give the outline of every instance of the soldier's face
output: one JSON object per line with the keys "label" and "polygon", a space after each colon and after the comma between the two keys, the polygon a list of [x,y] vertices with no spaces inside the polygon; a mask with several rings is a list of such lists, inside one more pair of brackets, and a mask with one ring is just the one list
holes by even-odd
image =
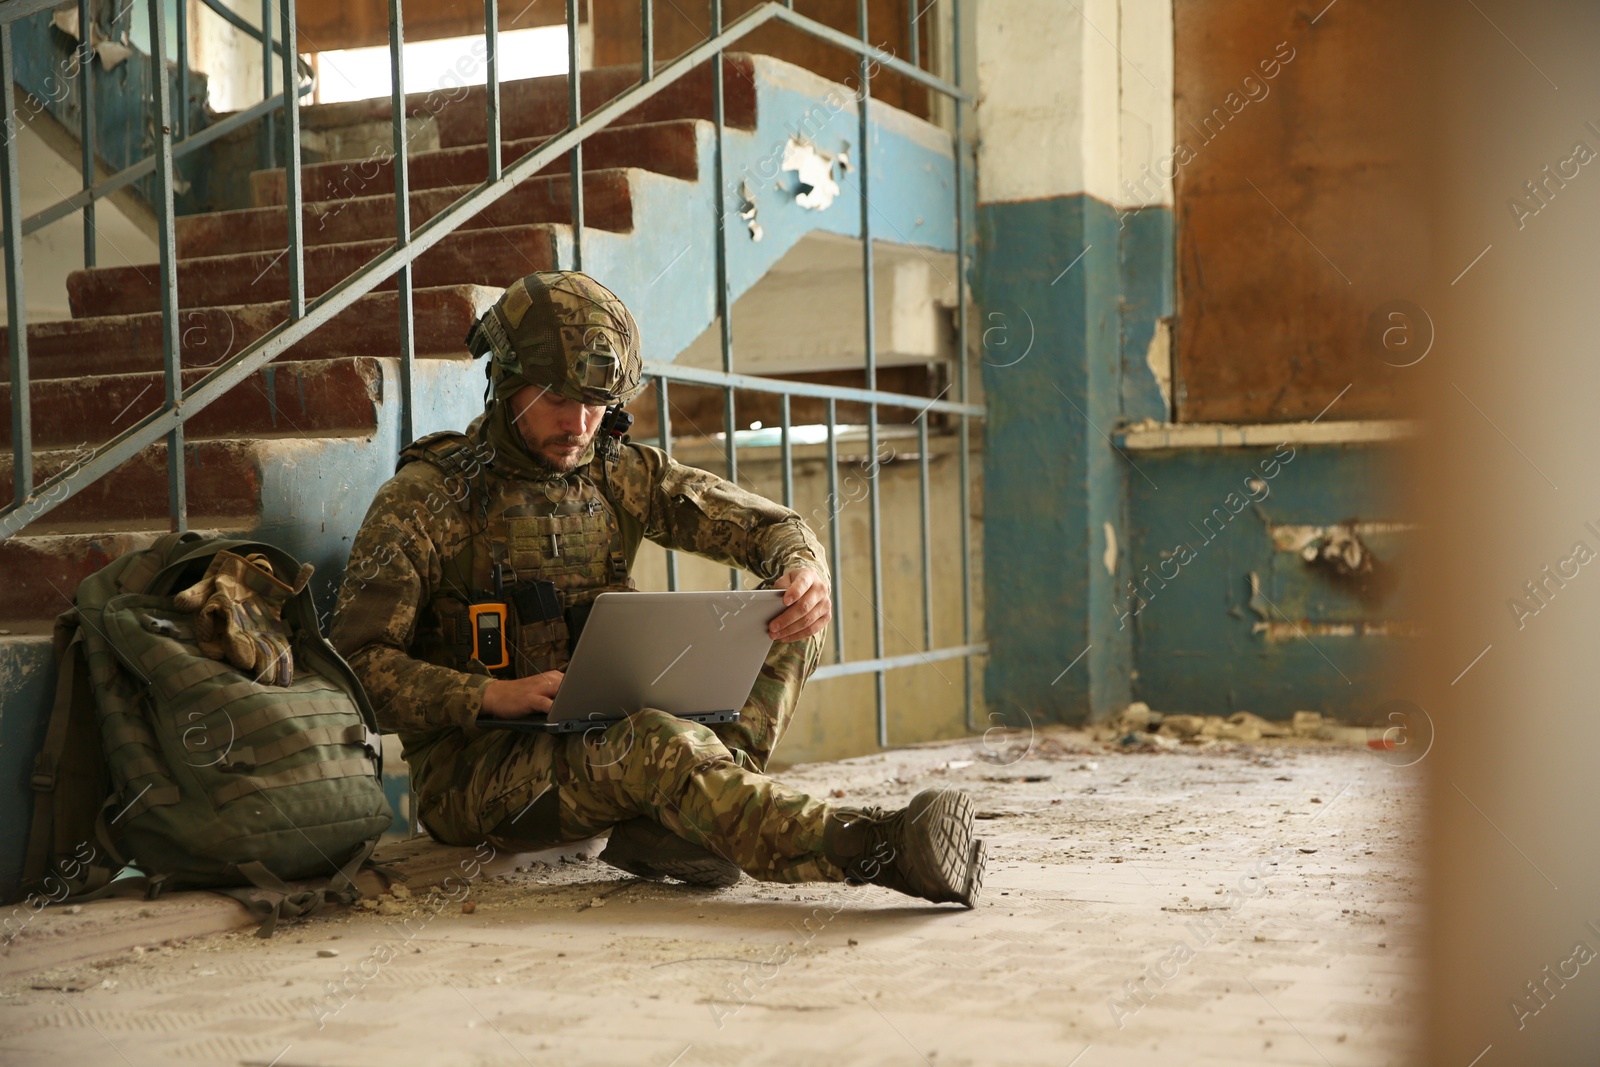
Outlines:
{"label": "soldier's face", "polygon": [[552,469],[561,472],[574,470],[597,430],[605,411],[604,405],[587,405],[539,387],[527,386],[512,395],[511,401],[515,422],[531,455]]}

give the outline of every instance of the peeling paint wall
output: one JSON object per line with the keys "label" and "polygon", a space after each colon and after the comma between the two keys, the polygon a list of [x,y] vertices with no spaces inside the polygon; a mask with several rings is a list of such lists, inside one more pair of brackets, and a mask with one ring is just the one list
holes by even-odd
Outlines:
{"label": "peeling paint wall", "polygon": [[1409,127],[1418,109],[1397,104],[1422,98],[1423,53],[1413,6],[1364,0],[1298,5],[1269,0],[1175,0],[1179,322],[1177,336],[1178,414],[1183,421],[1268,422],[1311,418],[1348,385],[1337,418],[1393,418],[1403,413],[1405,374],[1371,329],[1385,308],[1417,298],[1416,279],[1438,275],[1423,228],[1434,193],[1411,171],[1428,131]]}
{"label": "peeling paint wall", "polygon": [[1172,153],[1171,0],[1104,0],[1066,6],[1044,0],[986,0],[977,25],[979,100],[979,254],[974,279],[980,360],[990,417],[986,429],[986,623],[992,651],[985,686],[992,712],[1016,720],[1081,721],[1114,713],[1130,700],[1134,633],[1116,627],[1112,593],[1129,577],[1128,486],[1140,473],[1111,446],[1110,436],[1122,423],[1165,419],[1169,402],[1150,358],[1161,321],[1172,315],[1173,261],[1171,186],[1158,164]]}
{"label": "peeling paint wall", "polygon": [[[1130,453],[1160,490],[1138,479],[1130,483],[1130,567],[1137,581],[1132,593],[1124,586],[1116,608],[1135,633],[1135,694],[1154,708],[1171,713],[1229,714],[1246,709],[1269,719],[1287,719],[1297,710],[1314,710],[1343,719],[1360,719],[1394,695],[1391,671],[1415,644],[1420,616],[1412,574],[1426,531],[1417,526],[1411,503],[1396,485],[1405,445],[1384,445],[1182,450]],[[1330,531],[1352,531],[1370,555],[1369,581],[1337,573],[1305,555],[1327,541]]]}

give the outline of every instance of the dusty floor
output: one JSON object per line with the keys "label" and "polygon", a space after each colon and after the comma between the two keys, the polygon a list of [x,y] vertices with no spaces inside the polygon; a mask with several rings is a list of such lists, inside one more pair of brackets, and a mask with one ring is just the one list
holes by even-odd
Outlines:
{"label": "dusty floor", "polygon": [[471,910],[418,886],[410,899],[303,922],[263,941],[246,932],[195,938],[0,982],[0,1060],[9,1065],[79,1063],[309,1065],[612,1064],[682,1067],[705,1064],[1068,1065],[1406,1064],[1413,1061],[1411,982],[1419,969],[1418,882],[1419,769],[1394,767],[1366,749],[1287,742],[1131,753],[1064,731],[1009,745],[971,741],[792,769],[784,777],[800,786],[865,802],[894,802],[929,784],[958,784],[975,792],[992,852],[984,899],[976,911],[920,906],[880,888],[743,884],[716,894],[638,882],[590,859],[472,881]]}

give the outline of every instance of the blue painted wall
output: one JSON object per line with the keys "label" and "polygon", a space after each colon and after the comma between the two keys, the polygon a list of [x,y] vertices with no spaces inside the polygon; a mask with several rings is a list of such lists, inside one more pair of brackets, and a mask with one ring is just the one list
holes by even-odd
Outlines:
{"label": "blue painted wall", "polygon": [[[1284,718],[1303,708],[1354,721],[1390,696],[1387,675],[1414,637],[1362,635],[1367,624],[1417,619],[1406,578],[1415,532],[1378,533],[1363,539],[1393,583],[1387,594],[1363,602],[1352,590],[1293,554],[1275,548],[1268,525],[1321,525],[1344,521],[1406,523],[1415,518],[1396,482],[1403,455],[1397,444],[1246,449],[1200,449],[1133,454],[1159,490],[1137,478],[1130,482],[1131,562],[1139,580],[1142,605],[1123,596],[1118,609],[1134,633],[1137,697],[1166,713],[1226,714],[1245,709],[1269,718]],[[1270,642],[1257,624],[1292,619],[1306,636]],[[1355,625],[1353,636],[1317,634],[1317,623]],[[1258,575],[1261,595],[1252,602],[1250,574]],[[1253,494],[1245,485],[1248,477],[1258,480]]]}
{"label": "blue painted wall", "polygon": [[985,434],[985,581],[990,658],[985,690],[991,712],[1017,723],[1033,720],[1079,721],[1112,713],[1131,699],[1132,630],[1115,628],[1113,590],[1127,578],[1128,479],[1141,477],[1131,462],[1112,447],[1109,435],[1126,421],[1164,417],[1164,404],[1144,358],[1158,318],[1170,314],[1173,245],[1171,211],[1161,207],[1121,213],[1092,197],[1079,195],[978,206],[979,251],[974,290],[982,335],[982,375],[989,411]]}
{"label": "blue painted wall", "polygon": [[[974,281],[989,415],[985,432],[985,580],[990,661],[985,678],[989,710],[1012,723],[1097,720],[1140,698],[1161,711],[1218,714],[1247,710],[1275,719],[1305,708],[1355,720],[1388,697],[1388,670],[1414,638],[1394,635],[1411,620],[1405,554],[1415,533],[1385,532],[1365,539],[1390,579],[1384,595],[1363,597],[1272,541],[1271,524],[1407,523],[1405,500],[1395,491],[1398,445],[1298,447],[1274,459],[1276,449],[1193,449],[1125,453],[1112,446],[1119,429],[1146,419],[1168,421],[1167,403],[1146,360],[1160,320],[1174,314],[1173,219],[1165,207],[1119,212],[1089,196],[979,205],[979,254]],[[1117,540],[1113,566],[1108,570],[1108,522]],[[1253,503],[1245,480],[1260,481]],[[1317,632],[1347,624],[1353,632]]]}

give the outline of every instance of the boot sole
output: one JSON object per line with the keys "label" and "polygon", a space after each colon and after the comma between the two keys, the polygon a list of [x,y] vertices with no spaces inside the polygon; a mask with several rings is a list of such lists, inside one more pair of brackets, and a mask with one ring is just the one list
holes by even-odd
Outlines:
{"label": "boot sole", "polygon": [[935,902],[959,903],[968,908],[974,908],[981,890],[986,858],[986,843],[973,837],[974,817],[971,800],[966,794],[952,790],[941,790],[911,820],[912,829],[923,835],[928,847],[927,853],[933,860],[933,869],[920,872],[929,883],[925,898]]}
{"label": "boot sole", "polygon": [[718,889],[731,887],[741,880],[743,872],[732,863],[718,859],[700,860],[677,860],[655,861],[650,865],[655,872],[699,888]]}
{"label": "boot sole", "polygon": [[655,858],[647,861],[627,856],[607,855],[604,850],[599,858],[610,866],[639,878],[655,881],[671,878],[695,887],[718,889],[730,887],[740,881],[743,872],[735,865],[714,855],[701,858]]}
{"label": "boot sole", "polygon": [[707,850],[689,843],[658,827],[645,827],[642,822],[620,824],[613,829],[610,841],[599,857],[601,861],[634,876],[654,881],[669,877],[696,887],[716,889],[731,887],[742,878],[742,872],[737,865]]}
{"label": "boot sole", "polygon": [[636,863],[607,858],[602,854],[601,859],[609,865],[630,875],[652,881],[661,881],[668,877],[695,887],[718,889],[734,886],[742,877],[742,871],[734,865],[717,859],[703,860],[655,860],[648,863]]}

